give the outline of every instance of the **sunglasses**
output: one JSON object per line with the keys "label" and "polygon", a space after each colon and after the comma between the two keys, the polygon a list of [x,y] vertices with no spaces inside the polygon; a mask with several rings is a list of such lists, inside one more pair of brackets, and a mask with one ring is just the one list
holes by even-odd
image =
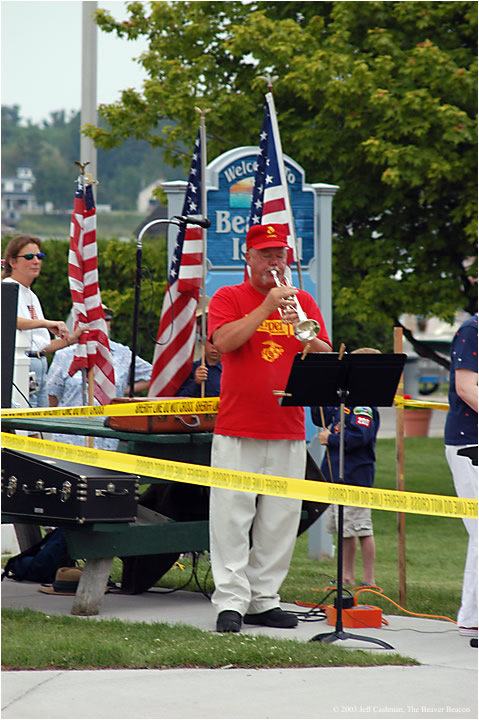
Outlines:
{"label": "sunglasses", "polygon": [[45,257],[45,253],[41,252],[37,253],[28,253],[23,255],[15,256],[18,258],[24,258],[29,261],[36,257],[40,260],[41,260]]}

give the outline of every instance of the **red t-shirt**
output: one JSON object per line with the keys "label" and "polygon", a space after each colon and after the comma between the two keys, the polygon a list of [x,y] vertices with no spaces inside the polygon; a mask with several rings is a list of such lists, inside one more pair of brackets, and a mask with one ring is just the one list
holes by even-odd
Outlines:
{"label": "red t-shirt", "polygon": [[[221,379],[220,406],[215,426],[215,434],[266,439],[305,439],[304,412],[303,407],[281,407],[273,391],[285,389],[295,355],[303,350],[303,346],[294,336],[293,326],[282,322],[279,312],[275,311],[257,329],[250,339],[236,350],[222,355],[223,370]],[[237,286],[226,286],[218,290],[211,299],[208,312],[208,337],[212,337],[214,331],[223,325],[246,316],[263,302],[265,296],[257,291],[247,281]],[[319,339],[330,343],[321,313],[312,296],[304,291],[299,291],[297,297],[307,317],[317,320],[320,324]]]}

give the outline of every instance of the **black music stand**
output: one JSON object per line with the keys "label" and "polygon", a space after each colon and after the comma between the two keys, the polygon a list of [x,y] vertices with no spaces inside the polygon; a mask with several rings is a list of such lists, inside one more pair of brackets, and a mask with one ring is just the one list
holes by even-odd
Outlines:
{"label": "black music stand", "polygon": [[[341,357],[336,353],[313,353],[303,357],[300,353],[295,357],[281,405],[286,406],[340,406],[339,484],[344,482],[344,408],[346,404],[353,406],[361,405],[392,406],[397,386],[407,358],[407,354],[346,354]],[[342,621],[343,597],[343,545],[344,505],[338,505],[338,541],[336,607],[336,626],[334,632],[319,634],[313,637],[311,641],[333,642],[337,640],[356,639],[377,644],[386,649],[394,649],[390,644],[377,639],[345,632]]]}

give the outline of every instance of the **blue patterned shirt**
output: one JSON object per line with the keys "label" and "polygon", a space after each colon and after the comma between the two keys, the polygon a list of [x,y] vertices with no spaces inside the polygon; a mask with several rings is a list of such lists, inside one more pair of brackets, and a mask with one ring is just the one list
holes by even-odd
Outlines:
{"label": "blue patterned shirt", "polygon": [[[74,345],[59,350],[55,353],[47,375],[47,394],[60,398],[57,406],[62,407],[79,406],[83,405],[82,380],[82,374],[79,370],[71,377],[68,372],[74,355]],[[123,397],[128,386],[132,352],[128,347],[110,340],[110,346],[114,368],[117,397]],[[135,382],[150,381],[153,365],[137,356],[135,362]],[[55,441],[78,445],[86,445],[84,436],[54,433],[51,440]],[[112,438],[95,438],[94,447],[107,450],[116,450],[119,440]],[[99,404],[96,400],[94,404]]]}
{"label": "blue patterned shirt", "polygon": [[461,325],[454,338],[451,347],[451,362],[449,386],[449,409],[445,429],[445,445],[463,445],[478,444],[478,414],[460,398],[456,391],[455,375],[457,369],[464,369],[478,373],[478,329],[477,324],[478,318],[476,314]]}

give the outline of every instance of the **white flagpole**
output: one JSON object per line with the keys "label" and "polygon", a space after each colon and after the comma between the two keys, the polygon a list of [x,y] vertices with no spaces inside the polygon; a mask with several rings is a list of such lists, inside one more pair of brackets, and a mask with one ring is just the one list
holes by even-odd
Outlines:
{"label": "white flagpole", "polygon": [[281,182],[285,190],[285,198],[286,208],[291,221],[290,224],[290,229],[293,240],[293,244],[297,268],[300,289],[303,289],[303,282],[294,224],[294,219],[291,206],[288,186],[285,169],[281,142],[275,107],[272,91],[272,84],[269,84],[269,91],[265,96],[269,109],[272,127],[275,140]]}
{"label": "white flagpole", "polygon": [[[195,106],[196,111],[200,116],[201,163],[201,205],[203,218],[207,218],[206,168],[207,158],[205,116],[211,110],[207,109],[203,110]],[[207,266],[207,228],[202,228],[202,247],[203,257],[201,297],[201,304],[202,312],[201,317],[202,339],[201,364],[205,366],[205,350],[206,334],[207,330],[206,325],[206,294],[205,290]],[[204,397],[205,388],[204,380],[201,384],[201,397]]]}

